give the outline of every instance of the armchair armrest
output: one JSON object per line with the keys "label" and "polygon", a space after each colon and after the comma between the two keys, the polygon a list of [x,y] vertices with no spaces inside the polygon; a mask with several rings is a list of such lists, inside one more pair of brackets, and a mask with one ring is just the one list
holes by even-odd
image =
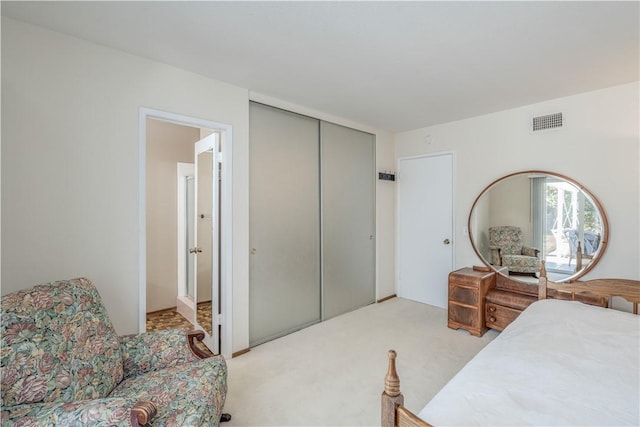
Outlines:
{"label": "armchair armrest", "polygon": [[199,360],[204,353],[194,353],[195,340],[204,338],[204,333],[190,332],[176,329],[162,331],[148,332],[135,335],[121,336],[121,348],[123,360],[124,378],[135,377],[143,373],[175,366],[188,362]]}
{"label": "armchair armrest", "polygon": [[539,249],[531,247],[523,247],[522,250],[522,255],[537,257],[540,251]]}
{"label": "armchair armrest", "polygon": [[491,258],[490,263],[495,266],[502,266],[501,252],[501,248],[497,246],[488,246],[491,251]]}
{"label": "armchair armrest", "polygon": [[203,340],[205,336],[204,332],[200,330],[194,330],[187,333],[187,337],[189,346],[192,353],[200,359],[204,359],[210,357],[215,355],[204,345]]}
{"label": "armchair armrest", "polygon": [[100,427],[104,426],[131,427],[138,427],[146,425],[157,413],[157,406],[151,402],[140,401],[136,403],[135,399],[123,398],[105,398],[70,402],[60,402],[62,401],[25,404],[2,408],[1,426],[32,426],[47,425]]}

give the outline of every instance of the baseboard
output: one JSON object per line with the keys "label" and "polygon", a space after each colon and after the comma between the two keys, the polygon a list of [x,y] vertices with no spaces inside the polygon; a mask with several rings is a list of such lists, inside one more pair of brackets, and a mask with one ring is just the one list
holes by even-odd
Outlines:
{"label": "baseboard", "polygon": [[147,312],[146,315],[152,315],[159,314],[172,311],[176,311],[176,308],[178,307],[172,307],[168,308]]}
{"label": "baseboard", "polygon": [[248,348],[232,353],[232,358],[234,358],[242,355],[249,352],[250,350],[250,348]]}
{"label": "baseboard", "polygon": [[391,294],[393,295],[390,295],[381,299],[377,300],[377,303],[381,303],[386,301],[397,297],[397,295],[395,294]]}

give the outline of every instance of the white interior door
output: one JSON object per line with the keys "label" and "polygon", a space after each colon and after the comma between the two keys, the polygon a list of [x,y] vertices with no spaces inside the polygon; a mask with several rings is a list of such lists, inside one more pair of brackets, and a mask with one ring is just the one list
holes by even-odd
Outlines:
{"label": "white interior door", "polygon": [[398,296],[443,308],[447,308],[447,291],[448,275],[453,268],[453,154],[447,153],[438,155],[399,159],[397,178],[398,204],[397,220],[398,234],[397,256],[398,274],[397,288]]}
{"label": "white interior door", "polygon": [[196,313],[196,324],[206,332],[205,343],[215,354],[219,353],[219,268],[219,199],[218,195],[219,157],[219,133],[214,133],[195,143],[195,173],[194,222],[194,246],[188,249],[194,266],[194,300],[196,304],[211,301],[211,310],[205,317]]}

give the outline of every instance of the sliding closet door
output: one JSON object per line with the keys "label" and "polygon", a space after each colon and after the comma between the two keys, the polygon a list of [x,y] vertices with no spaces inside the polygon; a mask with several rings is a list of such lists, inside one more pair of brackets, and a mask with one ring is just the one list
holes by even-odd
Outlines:
{"label": "sliding closet door", "polygon": [[250,103],[250,326],[249,336],[251,347],[320,321],[320,250],[319,225],[320,221],[319,166],[319,121],[313,119],[255,103]]}
{"label": "sliding closet door", "polygon": [[375,301],[375,146],[374,135],[322,121],[321,128],[322,203],[322,270],[323,292],[323,318],[327,319],[354,309],[362,307]]}

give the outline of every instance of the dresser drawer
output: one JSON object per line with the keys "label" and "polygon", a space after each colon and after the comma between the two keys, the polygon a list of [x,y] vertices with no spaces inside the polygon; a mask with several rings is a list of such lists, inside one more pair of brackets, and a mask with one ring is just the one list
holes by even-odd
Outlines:
{"label": "dresser drawer", "polygon": [[477,288],[473,288],[457,286],[453,284],[449,286],[449,299],[461,303],[470,305],[477,306],[479,299],[479,293]]}
{"label": "dresser drawer", "polygon": [[495,283],[495,273],[491,272],[481,272],[475,271],[470,268],[466,268],[449,273],[449,282],[465,286],[474,287],[478,288],[483,283]]}
{"label": "dresser drawer", "polygon": [[487,303],[485,306],[485,312],[486,326],[490,328],[502,331],[507,326],[521,314],[522,311],[511,308],[491,303]]}
{"label": "dresser drawer", "polygon": [[473,328],[479,328],[481,325],[478,324],[478,309],[474,307],[469,307],[449,302],[448,306],[449,314],[449,321],[452,322],[464,325],[468,325]]}

